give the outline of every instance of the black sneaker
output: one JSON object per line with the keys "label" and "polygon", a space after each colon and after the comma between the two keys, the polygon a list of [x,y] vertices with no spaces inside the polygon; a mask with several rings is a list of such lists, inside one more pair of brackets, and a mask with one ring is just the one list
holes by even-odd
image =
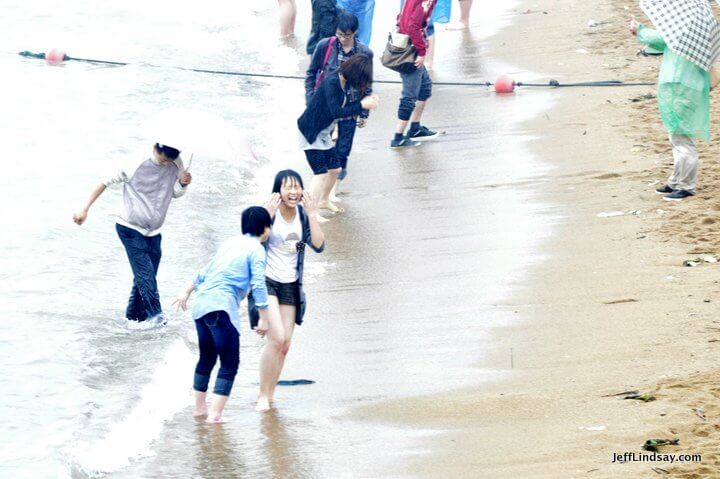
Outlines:
{"label": "black sneaker", "polygon": [[422,141],[432,139],[438,136],[439,133],[431,130],[425,126],[421,126],[418,130],[414,132],[409,132],[407,136],[412,139],[418,141]]}
{"label": "black sneaker", "polygon": [[413,140],[406,136],[405,135],[402,139],[398,140],[393,139],[391,142],[391,148],[412,147],[416,146],[420,144],[419,142]]}
{"label": "black sneaker", "polygon": [[655,192],[659,194],[666,194],[673,193],[675,190],[667,184],[661,188],[656,189]]}
{"label": "black sneaker", "polygon": [[687,197],[692,196],[695,194],[685,190],[679,189],[663,197],[664,200],[673,201],[679,201]]}

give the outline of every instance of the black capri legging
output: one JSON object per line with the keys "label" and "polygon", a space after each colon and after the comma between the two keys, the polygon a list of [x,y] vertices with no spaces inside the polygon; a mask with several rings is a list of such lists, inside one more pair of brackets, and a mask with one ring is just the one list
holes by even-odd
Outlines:
{"label": "black capri legging", "polygon": [[239,334],[225,311],[214,311],[195,320],[196,329],[198,334],[199,352],[199,358],[195,371],[193,389],[202,392],[207,392],[211,372],[219,355],[220,361],[220,368],[216,378],[215,386],[213,392],[219,395],[229,396],[232,388],[239,364]]}

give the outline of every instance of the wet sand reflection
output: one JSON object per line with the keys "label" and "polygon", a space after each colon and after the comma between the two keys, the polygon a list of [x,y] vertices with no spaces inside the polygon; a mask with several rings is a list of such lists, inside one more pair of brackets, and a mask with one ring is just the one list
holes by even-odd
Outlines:
{"label": "wet sand reflection", "polygon": [[197,437],[196,461],[194,469],[197,476],[205,478],[232,477],[245,477],[247,469],[238,452],[238,446],[231,435],[227,434],[225,424],[207,424],[203,418],[196,418],[195,432]]}
{"label": "wet sand reflection", "polygon": [[306,459],[305,452],[297,447],[302,443],[294,437],[289,426],[290,419],[282,416],[277,410],[273,409],[263,414],[261,420],[261,428],[264,438],[264,447],[262,452],[270,468],[273,477],[281,478],[296,477],[315,477],[310,463]]}

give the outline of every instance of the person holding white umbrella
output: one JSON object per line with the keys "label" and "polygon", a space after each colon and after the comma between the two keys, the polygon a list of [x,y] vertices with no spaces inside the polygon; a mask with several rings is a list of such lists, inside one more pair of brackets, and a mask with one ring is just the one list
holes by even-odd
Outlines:
{"label": "person holding white umbrella", "polygon": [[73,216],[74,223],[81,225],[85,222],[90,208],[107,187],[113,185],[123,185],[123,210],[117,217],[116,231],[125,248],[134,278],[133,285],[126,312],[127,319],[139,322],[149,320],[159,325],[165,324],[167,320],[162,313],[156,278],[161,256],[161,228],[165,219],[171,200],[183,196],[193,177],[184,167],[177,148],[161,143],[155,143],[152,150],[152,156],[138,165],[134,170],[118,170],[116,174],[100,183],[93,191],[84,207]]}
{"label": "person holding white umbrella", "polygon": [[664,53],[658,81],[658,102],[663,124],[668,132],[674,159],[674,167],[666,185],[655,190],[667,200],[678,201],[694,195],[696,191],[698,172],[698,155],[694,138],[700,138],[709,143],[710,131],[709,91],[717,82],[712,66],[720,55],[720,29],[707,0],[688,0],[684,1],[662,0],[641,0],[640,5],[644,12],[655,25],[657,30],[649,28],[632,19],[630,25],[631,32],[641,42]]}

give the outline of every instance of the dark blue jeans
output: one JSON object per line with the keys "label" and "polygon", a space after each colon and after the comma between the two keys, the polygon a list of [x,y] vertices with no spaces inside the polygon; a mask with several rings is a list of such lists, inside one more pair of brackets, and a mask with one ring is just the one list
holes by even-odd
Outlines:
{"label": "dark blue jeans", "polygon": [[202,392],[207,392],[211,372],[219,355],[220,361],[220,368],[216,378],[214,393],[220,395],[229,396],[232,388],[239,364],[239,334],[225,311],[214,311],[195,320],[196,329],[198,334],[199,352],[199,358],[195,371],[193,389]]}
{"label": "dark blue jeans", "polygon": [[161,235],[147,237],[132,229],[116,223],[116,229],[122,243],[125,248],[134,277],[133,285],[126,312],[126,317],[130,320],[142,321],[162,313],[156,278],[162,254],[161,249]]}
{"label": "dark blue jeans", "polygon": [[357,120],[353,118],[349,119],[341,120],[338,121],[338,135],[336,144],[334,148],[334,153],[339,162],[342,169],[339,179],[343,180],[347,173],[347,166],[348,158],[351,152],[357,124]]}

